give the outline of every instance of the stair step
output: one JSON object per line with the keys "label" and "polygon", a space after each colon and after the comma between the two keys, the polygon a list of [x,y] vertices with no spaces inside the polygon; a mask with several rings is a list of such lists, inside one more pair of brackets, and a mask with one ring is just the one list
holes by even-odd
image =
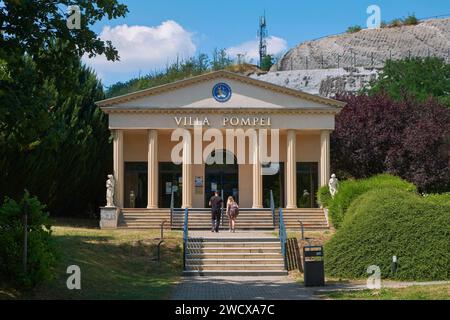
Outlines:
{"label": "stair step", "polygon": [[272,259],[276,258],[278,259],[282,259],[281,253],[259,253],[261,252],[253,253],[238,253],[232,252],[226,253],[222,252],[218,253],[195,253],[188,252],[187,259],[212,259],[216,258],[239,259],[255,259],[253,258],[262,259]]}
{"label": "stair step", "polygon": [[217,264],[207,264],[209,265],[203,264],[205,265],[186,265],[186,270],[201,270],[199,271],[208,270],[275,270],[282,271],[284,268],[284,264],[229,264],[225,265]]}
{"label": "stair step", "polygon": [[267,259],[255,259],[257,258],[249,259],[235,259],[231,258],[227,259],[215,259],[207,258],[205,259],[186,259],[187,265],[192,266],[216,265],[243,265],[241,264],[250,265],[256,264],[259,265],[283,265],[283,259],[278,258],[274,259],[271,258]]}
{"label": "stair step", "polygon": [[288,274],[288,272],[284,270],[230,270],[224,269],[222,270],[207,270],[199,271],[195,270],[183,271],[183,276],[283,276]]}

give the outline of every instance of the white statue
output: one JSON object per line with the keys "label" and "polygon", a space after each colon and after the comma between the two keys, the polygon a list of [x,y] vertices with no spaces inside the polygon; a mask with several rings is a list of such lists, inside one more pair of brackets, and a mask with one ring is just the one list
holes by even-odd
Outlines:
{"label": "white statue", "polygon": [[328,184],[329,188],[329,191],[333,199],[338,190],[339,182],[335,174],[332,174]]}
{"label": "white statue", "polygon": [[108,174],[108,179],[106,182],[106,203],[107,201],[106,207],[115,207],[114,203],[115,185],[115,181],[114,176],[110,174],[109,176]]}

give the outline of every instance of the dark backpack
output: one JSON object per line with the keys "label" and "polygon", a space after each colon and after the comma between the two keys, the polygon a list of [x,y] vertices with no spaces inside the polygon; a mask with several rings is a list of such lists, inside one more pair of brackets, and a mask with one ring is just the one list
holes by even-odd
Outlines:
{"label": "dark backpack", "polygon": [[239,205],[238,207],[237,203],[232,203],[234,204],[231,204],[230,208],[229,212],[230,210],[230,215],[235,216],[233,217],[237,217],[239,214]]}

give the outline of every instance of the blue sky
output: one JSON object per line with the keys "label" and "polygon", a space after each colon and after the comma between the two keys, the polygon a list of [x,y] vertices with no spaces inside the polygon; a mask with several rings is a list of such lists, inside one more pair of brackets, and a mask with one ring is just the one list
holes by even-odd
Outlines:
{"label": "blue sky", "polygon": [[131,0],[121,1],[128,5],[129,12],[126,18],[101,21],[94,26],[94,30],[100,34],[102,38],[112,40],[118,49],[122,58],[120,63],[109,63],[100,58],[88,61],[102,79],[106,86],[119,81],[125,81],[133,77],[163,68],[167,63],[175,60],[177,56],[186,57],[202,52],[210,54],[214,48],[226,48],[231,55],[238,53],[246,53],[249,60],[253,58],[256,63],[256,34],[258,26],[258,17],[266,12],[269,36],[269,52],[280,54],[304,41],[345,31],[348,26],[358,24],[364,27],[368,16],[366,10],[369,5],[376,4],[381,8],[381,19],[387,21],[413,13],[419,18],[450,14],[450,0],[387,0],[377,1],[355,0],[335,1],[329,0],[315,1],[231,0],[227,1],[199,0],[186,1],[176,0]]}

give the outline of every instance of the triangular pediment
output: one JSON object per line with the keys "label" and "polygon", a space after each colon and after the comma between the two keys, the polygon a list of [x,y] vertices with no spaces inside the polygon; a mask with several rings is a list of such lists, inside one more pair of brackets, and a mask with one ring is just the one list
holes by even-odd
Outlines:
{"label": "triangular pediment", "polygon": [[[289,109],[321,110],[328,109],[337,111],[345,105],[343,102],[306,93],[226,71],[217,71],[175,82],[100,101],[96,103],[106,112],[117,110],[132,110],[137,109],[141,110],[174,109]],[[218,102],[213,95],[213,87],[219,83],[226,83],[231,89],[231,96],[226,102]]]}

